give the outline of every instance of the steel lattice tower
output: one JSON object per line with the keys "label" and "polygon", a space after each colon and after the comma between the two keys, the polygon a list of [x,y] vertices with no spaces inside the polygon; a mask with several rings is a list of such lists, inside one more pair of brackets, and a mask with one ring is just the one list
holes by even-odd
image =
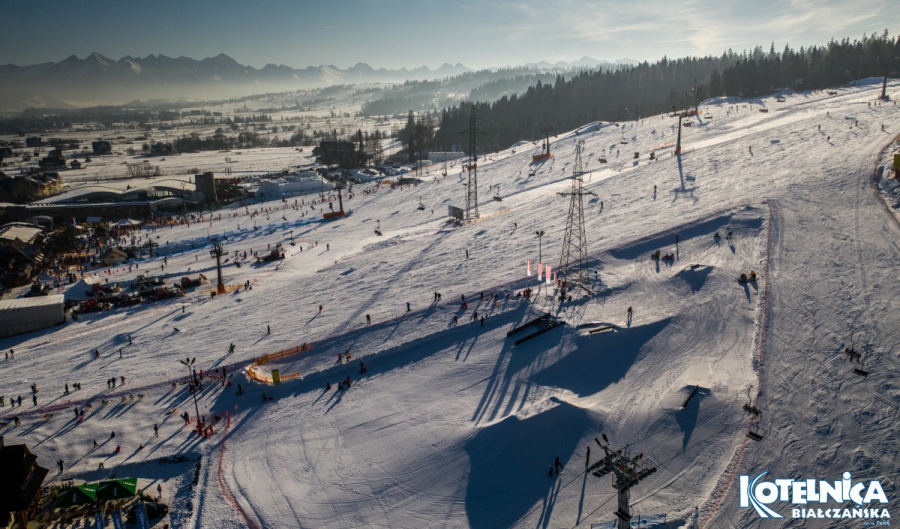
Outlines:
{"label": "steel lattice tower", "polygon": [[583,171],[582,156],[583,142],[579,142],[576,146],[576,156],[572,179],[572,187],[570,193],[559,193],[560,196],[567,196],[571,197],[560,263],[558,270],[570,287],[574,284],[590,291],[590,278],[587,260],[587,245],[585,227],[583,203],[583,195],[596,195],[592,192],[583,190]]}
{"label": "steel lattice tower", "polygon": [[468,168],[468,179],[466,209],[466,220],[471,220],[479,218],[477,195],[477,153],[476,136],[478,132],[476,126],[475,110],[473,105],[471,111],[469,133],[469,142],[470,156]]}

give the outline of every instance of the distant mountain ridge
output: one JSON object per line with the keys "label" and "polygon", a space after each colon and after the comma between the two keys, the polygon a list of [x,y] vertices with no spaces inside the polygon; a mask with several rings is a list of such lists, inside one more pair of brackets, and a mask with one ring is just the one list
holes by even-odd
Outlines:
{"label": "distant mountain ridge", "polygon": [[330,85],[431,79],[458,75],[471,70],[461,64],[451,65],[446,63],[434,71],[425,66],[409,70],[405,68],[396,70],[376,69],[362,62],[344,70],[330,64],[297,69],[282,65],[268,64],[260,69],[240,64],[228,55],[222,54],[199,60],[181,56],[176,58],[151,54],[144,58],[125,56],[117,61],[94,52],[83,60],[73,55],[57,63],[51,62],[27,66],[0,65],[0,108],[13,109],[20,102],[40,100],[57,100],[76,105],[117,104],[138,99],[203,96],[207,97],[225,97],[264,92],[321,87]]}

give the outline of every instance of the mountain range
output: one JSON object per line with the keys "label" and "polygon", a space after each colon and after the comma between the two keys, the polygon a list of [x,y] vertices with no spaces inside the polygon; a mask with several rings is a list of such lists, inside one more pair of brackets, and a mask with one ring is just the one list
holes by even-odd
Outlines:
{"label": "mountain range", "polygon": [[186,57],[171,58],[163,55],[149,55],[143,58],[126,56],[117,61],[94,52],[82,60],[73,55],[59,62],[26,66],[0,65],[0,110],[13,110],[44,104],[75,106],[118,104],[141,99],[188,98],[198,97],[207,98],[235,97],[255,93],[322,87],[330,85],[381,82],[386,83],[449,77],[471,70],[460,64],[445,64],[434,71],[424,66],[411,69],[376,69],[363,62],[342,70],[332,64],[298,69],[282,65],[269,64],[260,69],[240,64],[225,54],[199,60]]}

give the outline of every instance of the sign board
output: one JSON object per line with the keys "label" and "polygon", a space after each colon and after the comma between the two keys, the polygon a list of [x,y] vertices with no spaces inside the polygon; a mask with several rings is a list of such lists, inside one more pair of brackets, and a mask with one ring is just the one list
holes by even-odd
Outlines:
{"label": "sign board", "polygon": [[139,529],[149,529],[149,523],[145,507],[141,502],[135,506],[135,513],[137,520],[137,524]]}
{"label": "sign board", "polygon": [[280,370],[276,369],[275,369],[273,370],[272,371],[272,376],[273,384],[278,385],[276,384],[280,384],[281,380],[280,374]]}
{"label": "sign board", "polygon": [[96,529],[104,529],[103,516],[103,514],[98,512],[95,516],[95,520],[94,527]]}
{"label": "sign board", "polygon": [[455,219],[461,222],[464,220],[464,210],[460,208],[452,206],[448,206],[448,213],[450,217]]}
{"label": "sign board", "polygon": [[122,513],[121,509],[116,509],[112,514],[112,520],[114,529],[124,529],[123,526]]}

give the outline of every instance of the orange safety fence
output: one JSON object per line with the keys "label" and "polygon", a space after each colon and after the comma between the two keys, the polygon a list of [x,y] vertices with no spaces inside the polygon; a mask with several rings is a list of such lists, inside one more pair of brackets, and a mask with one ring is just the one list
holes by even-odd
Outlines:
{"label": "orange safety fence", "polygon": [[254,363],[257,365],[261,365],[269,362],[306,351],[312,348],[312,343],[303,343],[303,344],[283,350],[278,352],[265,354],[257,358]]}
{"label": "orange safety fence", "polygon": [[[257,372],[256,368],[269,362],[304,352],[312,348],[312,343],[303,343],[303,344],[286,349],[278,352],[265,354],[257,358],[247,369],[248,376],[260,383],[273,384],[274,382],[271,375],[265,375]],[[300,372],[281,374],[280,381],[286,381],[296,379],[300,377]]]}

